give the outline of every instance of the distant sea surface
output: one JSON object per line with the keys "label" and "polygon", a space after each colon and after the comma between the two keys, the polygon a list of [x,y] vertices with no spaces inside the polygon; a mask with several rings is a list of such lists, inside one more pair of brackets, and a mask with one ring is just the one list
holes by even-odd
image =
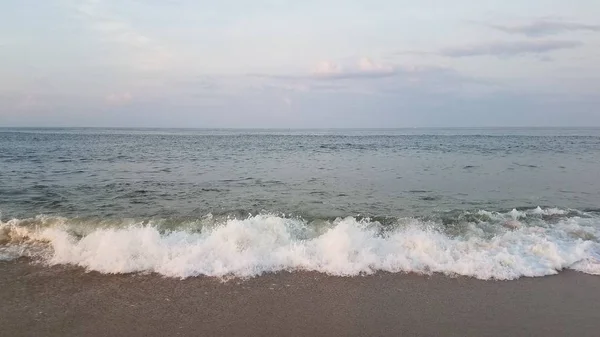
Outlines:
{"label": "distant sea surface", "polygon": [[284,270],[309,270],[335,275],[352,276],[380,271],[430,273],[471,276],[482,279],[508,279],[550,275],[568,269],[600,275],[600,128],[536,128],[329,130],[50,129],[0,128],[0,259],[6,260],[27,257],[50,264],[70,264],[107,273],[154,272],[171,277],[214,276],[248,277]]}

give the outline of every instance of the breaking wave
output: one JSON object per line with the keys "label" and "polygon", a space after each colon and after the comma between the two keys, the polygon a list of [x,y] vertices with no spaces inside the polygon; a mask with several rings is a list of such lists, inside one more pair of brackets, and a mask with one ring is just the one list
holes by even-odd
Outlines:
{"label": "breaking wave", "polygon": [[109,222],[41,216],[30,219],[15,219],[0,223],[0,260],[10,260],[26,256],[49,265],[69,264],[104,273],[122,273],[151,272],[170,277],[183,278],[203,275],[221,277],[252,277],[279,271],[313,271],[341,276],[355,276],[379,271],[430,274],[462,275],[485,280],[510,280],[522,277],[536,277],[555,274],[566,268],[600,276],[600,216],[578,211],[536,208],[529,210],[503,213],[482,211],[457,213],[450,216],[427,219],[403,218],[387,223],[373,219],[353,217],[312,221],[272,214],[262,214],[240,218],[217,218],[209,215],[202,219],[166,226],[164,222],[124,220]]}

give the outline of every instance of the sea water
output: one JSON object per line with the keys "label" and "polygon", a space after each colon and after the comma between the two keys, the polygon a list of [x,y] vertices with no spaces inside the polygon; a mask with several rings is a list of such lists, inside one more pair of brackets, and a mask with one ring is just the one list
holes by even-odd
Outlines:
{"label": "sea water", "polygon": [[272,272],[306,270],[342,276],[353,276],[381,271],[472,276],[481,279],[509,279],[550,275],[569,269],[600,275],[600,129],[528,129],[524,128],[498,129],[270,130],[69,129],[4,129],[0,130],[0,261],[23,257],[46,264],[70,264],[105,273],[153,272],[172,277],[214,276],[250,277]]}

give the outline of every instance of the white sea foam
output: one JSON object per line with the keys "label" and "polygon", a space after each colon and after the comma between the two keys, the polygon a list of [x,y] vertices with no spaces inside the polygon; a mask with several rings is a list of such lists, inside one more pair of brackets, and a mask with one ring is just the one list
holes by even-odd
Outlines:
{"label": "white sea foam", "polygon": [[[38,257],[49,264],[70,264],[105,273],[155,272],[165,276],[182,278],[201,275],[249,277],[285,270],[316,271],[333,275],[351,276],[382,271],[394,272],[439,273],[470,276],[481,279],[497,279],[504,280],[555,274],[564,269],[574,269],[585,273],[600,275],[600,219],[596,217],[563,217],[552,223],[547,223],[542,216],[556,214],[565,215],[565,211],[539,208],[527,211],[515,211],[504,214],[492,212],[478,212],[492,219],[467,223],[459,234],[448,234],[441,224],[429,223],[414,219],[403,219],[394,228],[382,230],[380,223],[350,217],[322,223],[317,228],[304,221],[266,214],[240,219],[228,219],[217,225],[201,227],[197,230],[183,229],[164,232],[152,224],[89,228],[82,232],[80,226],[71,225],[69,219],[41,218],[34,220],[13,220],[0,225],[0,260],[26,256]],[[526,217],[538,217],[530,222],[521,221]]]}

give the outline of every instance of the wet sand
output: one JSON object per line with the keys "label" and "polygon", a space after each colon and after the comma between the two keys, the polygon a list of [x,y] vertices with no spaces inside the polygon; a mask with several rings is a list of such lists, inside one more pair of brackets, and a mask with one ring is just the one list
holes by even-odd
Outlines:
{"label": "wet sand", "polygon": [[380,273],[372,276],[344,278],[306,272],[269,275],[244,281],[234,280],[224,283],[213,278],[169,279],[154,275],[103,275],[70,267],[47,267],[18,262],[0,262],[0,335],[6,336],[324,336],[600,336],[600,277],[573,272],[564,272],[556,276],[505,282],[480,281],[463,277],[451,278],[439,275],[427,276]]}

